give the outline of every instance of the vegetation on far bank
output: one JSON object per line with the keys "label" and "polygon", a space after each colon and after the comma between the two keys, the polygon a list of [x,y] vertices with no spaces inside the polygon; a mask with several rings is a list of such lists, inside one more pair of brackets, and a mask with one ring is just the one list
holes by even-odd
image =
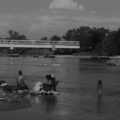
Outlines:
{"label": "vegetation on far bank", "polygon": [[[71,29],[69,30],[61,37],[57,35],[54,35],[50,37],[50,39],[49,40],[47,36],[40,38],[40,40],[44,40],[59,41],[63,40],[70,41],[79,41],[80,43],[80,49],[78,50],[73,50],[67,49],[69,50],[63,49],[57,49],[55,52],[55,54],[74,54],[78,53],[84,55],[82,54],[99,55],[104,56],[102,55],[109,56],[120,55],[120,28],[117,30],[110,30],[103,27],[101,28],[91,27],[93,28],[86,26],[82,26],[80,27],[75,29]],[[12,52],[12,53],[25,54],[41,54],[43,53],[40,51],[44,51],[43,54],[45,51],[44,49],[40,50],[42,49],[35,50],[37,49],[25,49],[19,48],[21,49],[16,49],[12,50]],[[17,32],[12,30],[8,30],[8,37],[5,39],[14,40],[28,40],[26,36],[22,34],[22,35]],[[10,53],[11,51],[11,50],[10,50],[6,48],[1,48],[0,51],[2,53]],[[50,49],[46,50],[49,51],[50,51]]]}
{"label": "vegetation on far bank", "polygon": [[79,52],[85,53],[86,54],[97,55],[106,56],[110,56],[119,55],[120,53],[120,29],[119,29],[115,31],[110,30],[102,27],[103,28],[94,28],[96,27],[91,28],[86,26],[82,26],[82,27],[75,29],[68,30],[66,34],[62,37],[66,40],[79,41],[80,43],[80,48]]}

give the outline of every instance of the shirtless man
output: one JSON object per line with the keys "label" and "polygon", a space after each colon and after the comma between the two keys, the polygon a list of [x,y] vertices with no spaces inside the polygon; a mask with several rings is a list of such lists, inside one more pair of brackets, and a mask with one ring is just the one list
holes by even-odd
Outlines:
{"label": "shirtless man", "polygon": [[20,71],[19,70],[18,75],[16,80],[18,89],[24,90],[22,89],[27,89],[27,85],[25,84],[23,76],[22,71]]}

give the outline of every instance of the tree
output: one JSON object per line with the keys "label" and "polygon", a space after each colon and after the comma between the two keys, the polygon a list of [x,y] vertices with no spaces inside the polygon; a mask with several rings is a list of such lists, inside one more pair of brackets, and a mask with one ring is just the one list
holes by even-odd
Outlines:
{"label": "tree", "polygon": [[54,35],[49,39],[52,41],[60,41],[61,39],[59,36],[55,35]]}
{"label": "tree", "polygon": [[92,49],[93,50],[97,50],[98,46],[98,43],[100,45],[106,36],[107,33],[108,35],[109,31],[110,30],[103,28],[92,28],[91,31],[91,38],[90,36],[92,47],[91,45]]}
{"label": "tree", "polygon": [[104,42],[104,44],[103,49],[106,54],[107,52],[107,55],[112,55],[110,56],[115,55],[116,55],[120,53],[118,44],[116,42],[117,32],[116,31],[112,31],[109,35]]}
{"label": "tree", "polygon": [[77,31],[74,29],[70,29],[72,30],[68,30],[66,34],[63,36],[61,37],[64,39],[68,41],[77,41],[77,37],[78,39],[77,35]]}
{"label": "tree", "polygon": [[92,43],[90,37],[91,39],[91,28],[90,28],[86,26],[81,26],[81,27],[77,29],[77,38],[76,38],[79,42],[80,40],[80,46],[82,51],[90,51],[92,48]]}
{"label": "tree", "polygon": [[12,39],[13,31],[11,29],[6,32],[9,34],[9,39]]}
{"label": "tree", "polygon": [[80,41],[80,50],[83,51],[94,51],[92,50],[96,51],[100,51],[100,47],[102,47],[101,44],[102,46],[102,42],[106,36],[107,33],[108,35],[109,31],[110,30],[103,28],[91,28],[87,26],[82,26],[76,29],[71,29],[67,31],[67,33],[62,37],[66,40],[73,41]]}
{"label": "tree", "polygon": [[120,53],[120,27],[116,32],[114,31],[116,33],[115,36],[115,41],[118,46],[119,50]]}
{"label": "tree", "polygon": [[18,40],[26,40],[27,39],[25,35],[19,35]]}
{"label": "tree", "polygon": [[9,39],[12,40],[23,40],[27,39],[25,35],[21,35],[16,31],[14,31],[10,29],[10,30],[7,31],[7,32],[9,35]]}
{"label": "tree", "polygon": [[48,38],[46,37],[42,37],[41,40],[48,40]]}

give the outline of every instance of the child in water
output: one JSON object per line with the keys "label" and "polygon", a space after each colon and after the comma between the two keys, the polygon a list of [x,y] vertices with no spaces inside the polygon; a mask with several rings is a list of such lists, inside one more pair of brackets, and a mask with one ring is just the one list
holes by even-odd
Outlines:
{"label": "child in water", "polygon": [[98,97],[101,97],[102,93],[102,80],[98,80],[97,87],[98,93]]}

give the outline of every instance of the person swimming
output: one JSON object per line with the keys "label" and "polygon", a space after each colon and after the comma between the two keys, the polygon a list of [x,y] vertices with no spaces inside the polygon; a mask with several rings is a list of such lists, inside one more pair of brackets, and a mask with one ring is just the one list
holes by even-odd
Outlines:
{"label": "person swimming", "polygon": [[102,95],[102,89],[103,85],[102,84],[102,80],[98,80],[97,87],[98,93],[98,97],[101,97]]}

